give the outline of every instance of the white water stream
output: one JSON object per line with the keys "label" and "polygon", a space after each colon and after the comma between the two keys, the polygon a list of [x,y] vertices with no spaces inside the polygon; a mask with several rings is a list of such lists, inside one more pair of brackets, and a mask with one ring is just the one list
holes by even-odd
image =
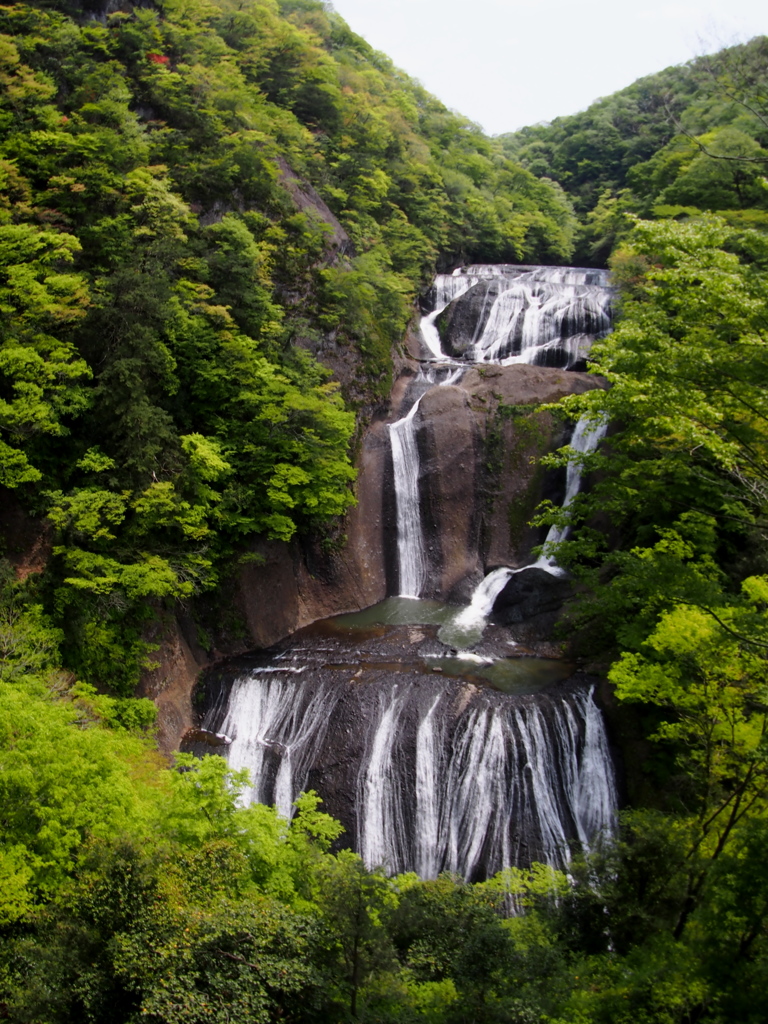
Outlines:
{"label": "white water stream", "polygon": [[[231,738],[229,765],[249,768],[252,785],[244,799],[274,804],[286,818],[299,791],[331,777],[331,792],[354,804],[350,839],[369,867],[380,865],[390,872],[413,871],[428,879],[447,869],[472,880],[513,864],[528,865],[533,859],[564,868],[574,842],[587,849],[600,833],[612,830],[618,804],[614,771],[603,720],[590,690],[583,688],[515,697],[438,674],[440,667],[425,668],[415,681],[394,667],[360,682],[361,669],[344,677],[341,665],[323,664],[323,647],[292,647],[289,664],[283,654],[234,680],[226,705],[213,707],[204,725]],[[397,514],[398,588],[400,596],[418,599],[427,587],[429,568],[420,511],[418,432],[421,400],[430,388],[458,383],[467,364],[524,362],[570,369],[582,361],[593,338],[609,330],[610,297],[604,273],[564,268],[476,266],[436,278],[433,310],[421,320],[421,334],[433,366],[420,372],[409,388],[403,417],[390,425]],[[486,576],[452,626],[479,635],[501,590],[516,570],[501,567]],[[564,508],[572,502],[580,487],[583,457],[596,449],[606,425],[578,421],[571,441],[574,457],[568,464]],[[459,364],[443,348],[440,335],[450,336],[450,325],[438,320],[452,303],[471,302],[476,315]],[[551,548],[567,535],[568,525],[551,528],[534,567],[560,575]],[[344,657],[353,664],[360,655],[352,649]]]}
{"label": "white water stream", "polygon": [[395,492],[396,496],[399,590],[402,596],[419,598],[425,584],[427,567],[420,512],[419,481],[419,461],[414,420],[418,411],[420,398],[414,404],[407,415],[389,426],[392,454]]}
{"label": "white water stream", "polygon": [[461,366],[447,372],[435,369],[421,370],[411,386],[411,392],[416,391],[420,394],[405,416],[389,425],[392,454],[397,523],[398,579],[400,596],[419,598],[425,586],[428,567],[422,528],[419,489],[419,474],[420,466],[417,442],[417,416],[422,397],[434,386],[447,386],[456,383],[464,372]]}
{"label": "white water stream", "polygon": [[443,362],[449,358],[443,353],[439,333],[436,326],[436,321],[440,314],[448,305],[478,283],[479,279],[468,274],[456,274],[452,275],[438,275],[435,280],[434,287],[434,309],[420,320],[420,331],[424,344],[436,361]]}
{"label": "white water stream", "polygon": [[[564,575],[564,571],[556,562],[555,546],[566,538],[571,527],[567,523],[561,526],[553,524],[548,532],[540,554],[530,565],[515,569],[503,567],[492,570],[475,589],[469,605],[457,613],[452,623],[445,625],[439,635],[448,643],[463,646],[478,640],[493,609],[495,602],[512,576],[535,567],[557,576]],[[562,508],[566,509],[573,501],[581,488],[583,457],[594,452],[607,429],[607,424],[604,420],[598,423],[581,416],[576,425],[570,443],[574,456],[568,462],[566,474],[566,490]]]}
{"label": "white water stream", "polygon": [[253,783],[246,800],[275,804],[282,815],[290,818],[293,802],[310,780],[310,774],[318,765],[339,763],[338,740],[328,734],[332,722],[341,734],[363,730],[362,738],[353,742],[354,758],[342,754],[344,789],[355,796],[355,846],[369,867],[381,866],[388,872],[416,871],[422,878],[433,878],[446,869],[469,879],[483,877],[511,864],[524,865],[534,859],[560,868],[567,866],[574,842],[587,850],[596,837],[613,829],[617,805],[614,772],[602,717],[588,688],[515,699],[454,680],[424,676],[417,686],[402,678],[354,685],[317,671],[317,655],[309,654],[309,672],[299,685],[288,673],[250,672],[235,681],[224,718],[214,708],[205,724],[234,735],[228,761],[233,768],[248,767]]}

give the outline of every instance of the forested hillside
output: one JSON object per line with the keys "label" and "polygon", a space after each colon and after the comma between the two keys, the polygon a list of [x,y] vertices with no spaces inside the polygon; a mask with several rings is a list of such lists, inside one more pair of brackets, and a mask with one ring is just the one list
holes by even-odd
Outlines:
{"label": "forested hillside", "polygon": [[[418,289],[429,280],[437,260],[568,260],[575,220],[563,193],[504,158],[498,147],[395,69],[319,2],[176,3],[130,8],[92,19],[75,7],[17,5],[0,9],[2,44],[1,242],[3,323],[2,483],[27,512],[47,517],[53,532],[43,600],[66,635],[67,664],[87,680],[130,694],[145,659],[140,635],[149,602],[179,599],[212,587],[254,534],[283,539],[346,511],[352,500],[349,449],[355,430],[354,410],[388,394],[392,349],[403,337]],[[311,351],[352,352],[343,395]]]}
{"label": "forested hillside", "polygon": [[639,80],[628,88],[594,103],[586,111],[500,137],[504,152],[540,178],[558,181],[572,200],[582,225],[577,244],[577,258],[603,265],[618,237],[629,228],[626,214],[675,217],[702,211],[720,212],[732,225],[768,226],[768,190],[764,184],[768,163],[768,94],[766,90],[768,40],[765,36]]}
{"label": "forested hillside", "polygon": [[[383,1024],[763,1024],[768,1015],[768,672],[768,402],[768,113],[765,38],[644,80],[576,116],[494,140],[426,93],[317,0],[171,0],[146,6],[51,3],[0,6],[0,528],[0,1019],[31,1024],[176,1024],[368,1021]],[[627,755],[627,808],[614,837],[573,853],[568,877],[542,864],[470,885],[448,874],[427,882],[368,869],[352,852],[333,852],[341,828],[305,794],[290,825],[265,806],[238,804],[247,780],[218,757],[161,759],[153,740],[154,705],[133,695],[153,651],[147,631],[163,610],[217,591],[249,556],[254,539],[311,536],[340,545],[338,519],[353,503],[353,450],[369,415],[388,395],[393,358],[434,271],[477,261],[566,263],[575,257],[613,267],[618,328],[592,349],[592,367],[611,384],[566,400],[554,414],[611,420],[607,444],[582,461],[597,472],[567,511],[543,507],[542,518],[580,526],[557,553],[580,586],[565,623],[575,650],[608,678],[614,730]]]}

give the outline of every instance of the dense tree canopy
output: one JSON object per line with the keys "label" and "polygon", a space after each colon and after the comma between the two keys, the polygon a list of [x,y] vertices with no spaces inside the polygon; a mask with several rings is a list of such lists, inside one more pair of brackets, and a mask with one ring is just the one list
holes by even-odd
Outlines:
{"label": "dense tree canopy", "polygon": [[[4,561],[0,581],[0,1018],[37,1024],[256,1021],[470,1024],[762,1024],[768,1015],[767,732],[768,493],[766,135],[765,39],[642,81],[580,114],[494,141],[444,107],[315,0],[174,0],[108,11],[65,1],[0,7],[0,478],[5,505],[45,520],[52,551],[43,572],[18,578]],[[585,461],[599,473],[569,509],[543,514],[581,525],[557,555],[582,585],[570,618],[577,648],[606,662],[619,724],[646,756],[647,772],[628,766],[631,801],[614,839],[573,860],[568,878],[540,864],[469,886],[456,877],[392,879],[333,846],[341,830],[306,793],[289,824],[267,807],[238,804],[247,779],[219,758],[160,760],[151,738],[155,706],[131,695],[148,654],[146,623],[163,605],[214,588],[257,536],[286,541],[343,514],[352,501],[350,447],[361,416],[387,391],[392,353],[433,270],[476,260],[567,262],[577,241],[583,258],[611,261],[620,310],[616,331],[595,346],[592,365],[611,385],[567,401],[568,413],[610,419],[609,441]],[[335,383],[316,357],[333,345],[352,354],[350,379]]]}
{"label": "dense tree canopy", "polygon": [[[662,872],[635,908],[637,932],[624,938],[638,968],[664,933],[666,953],[697,986],[713,985],[705,998],[690,991],[685,999],[705,1002],[704,1019],[760,1019],[761,995],[748,1007],[724,979],[728,976],[764,994],[765,944],[768,928],[761,873],[751,859],[765,835],[768,788],[768,649],[766,517],[768,338],[768,253],[764,234],[729,227],[723,219],[711,218],[637,223],[613,258],[614,279],[620,288],[620,314],[615,331],[595,346],[592,365],[611,385],[569,402],[571,409],[613,424],[603,451],[586,461],[600,472],[568,512],[583,525],[558,554],[586,588],[571,617],[580,645],[612,661],[608,676],[621,703],[640,708],[634,726],[660,753],[648,766],[655,778],[633,776],[634,800],[656,809],[632,812],[627,819],[627,846],[610,852],[629,863],[612,869],[617,886],[602,891],[609,914],[614,897],[625,901],[633,872]],[[737,904],[751,883],[755,890]]]}
{"label": "dense tree canopy", "polygon": [[765,86],[768,64],[768,37],[758,37],[749,42],[639,80],[626,89],[594,103],[587,111],[500,137],[505,152],[539,177],[557,181],[572,199],[582,222],[576,257],[600,264],[608,258],[618,236],[628,231],[627,212],[648,216],[682,216],[700,211],[720,211],[731,223],[765,228],[768,224],[768,195],[764,183],[768,162],[768,97]]}

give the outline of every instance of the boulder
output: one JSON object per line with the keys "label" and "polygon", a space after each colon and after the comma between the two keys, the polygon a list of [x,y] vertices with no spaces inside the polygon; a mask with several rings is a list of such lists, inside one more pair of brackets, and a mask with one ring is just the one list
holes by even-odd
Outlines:
{"label": "boulder", "polygon": [[456,357],[463,357],[472,348],[474,340],[481,335],[494,301],[502,291],[509,289],[509,282],[498,277],[481,281],[451,303],[438,317],[436,323],[444,353]]}
{"label": "boulder", "polygon": [[531,566],[513,574],[496,599],[493,609],[493,616],[497,623],[504,625],[518,624],[541,615],[558,611],[572,592],[572,583],[566,576],[559,576],[535,566]]}

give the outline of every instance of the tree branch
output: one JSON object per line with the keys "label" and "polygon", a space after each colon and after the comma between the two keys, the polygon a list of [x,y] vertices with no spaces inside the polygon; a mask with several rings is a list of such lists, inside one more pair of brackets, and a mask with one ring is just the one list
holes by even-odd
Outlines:
{"label": "tree branch", "polygon": [[759,647],[768,650],[768,643],[761,641],[749,638],[735,631],[725,624],[712,609],[703,605],[699,605],[700,609],[704,611],[712,617],[724,630],[735,638],[745,643]]}
{"label": "tree branch", "polygon": [[685,128],[672,111],[665,101],[665,109],[670,120],[678,132],[686,137],[695,144],[702,153],[710,158],[730,162],[752,164],[764,164],[768,165],[768,156],[764,157],[754,156],[736,156],[714,153],[705,146],[698,138]]}

